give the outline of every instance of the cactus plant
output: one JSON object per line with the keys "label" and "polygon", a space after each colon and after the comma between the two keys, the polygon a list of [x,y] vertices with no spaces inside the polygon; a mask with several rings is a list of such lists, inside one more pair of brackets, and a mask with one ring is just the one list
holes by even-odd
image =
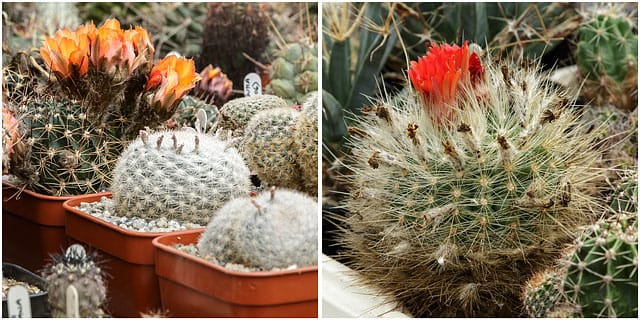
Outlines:
{"label": "cactus plant", "polygon": [[429,54],[410,66],[409,76],[415,88],[404,100],[392,105],[389,99],[366,109],[349,141],[352,153],[344,162],[352,172],[342,179],[351,186],[349,197],[342,203],[352,214],[343,219],[347,226],[341,237],[351,266],[360,273],[363,282],[374,285],[394,298],[414,315],[431,316],[520,316],[523,302],[516,298],[525,280],[552,263],[558,256],[562,246],[571,240],[571,232],[595,219],[589,208],[599,204],[591,189],[597,189],[601,170],[591,166],[600,154],[593,148],[594,137],[568,107],[573,99],[556,90],[532,67],[512,63],[483,65],[478,57],[465,46],[433,46]]}
{"label": "cactus plant", "polygon": [[318,140],[318,117],[317,102],[318,98],[317,92],[309,95],[306,101],[303,103],[301,112],[296,122],[293,134],[293,138],[297,146],[297,160],[304,186],[304,191],[313,196],[317,195],[318,181],[318,150],[317,146]]}
{"label": "cactus plant", "polygon": [[317,264],[317,203],[310,197],[301,193],[283,189],[272,188],[253,197],[241,197],[230,201],[216,212],[198,242],[198,248],[202,256],[212,256],[225,263],[239,263],[249,267],[259,268],[263,270],[270,270],[274,268],[287,268],[292,266],[303,267]]}
{"label": "cactus plant", "polygon": [[115,214],[122,216],[132,216],[150,219],[164,217],[202,225],[206,224],[215,211],[227,201],[250,192],[249,171],[237,150],[229,145],[233,141],[222,141],[217,137],[186,130],[184,131],[160,131],[150,134],[142,130],[139,138],[133,141],[122,153],[113,172],[112,188]]}
{"label": "cactus plant", "polygon": [[288,105],[283,99],[272,95],[259,95],[234,99],[226,103],[220,110],[220,117],[219,124],[221,128],[233,131],[235,136],[242,136],[249,120],[257,113],[263,110],[285,107]]}
{"label": "cactus plant", "polygon": [[276,54],[276,59],[271,63],[270,72],[270,82],[265,89],[265,91],[276,95],[286,100],[290,105],[297,104],[304,102],[304,97],[309,93],[317,90],[317,46],[308,39],[297,43],[285,44]]}
{"label": "cactus plant", "polygon": [[594,100],[596,105],[611,104],[626,110],[633,110],[637,105],[637,65],[638,57],[637,53],[638,39],[635,29],[637,29],[637,19],[633,20],[622,13],[623,5],[619,4],[614,6],[593,6],[592,11],[585,11],[585,15],[590,16],[580,27],[576,55],[577,64],[581,73],[586,80],[583,92],[585,96]]}
{"label": "cactus plant", "polygon": [[263,62],[263,55],[267,45],[269,25],[268,4],[250,3],[210,3],[207,17],[204,23],[204,35],[198,67],[202,68],[209,64],[215,64],[227,71],[230,79],[235,85],[242,84],[246,73],[255,72],[256,67],[253,62],[244,57],[243,53],[255,60]]}
{"label": "cactus plant", "polygon": [[67,289],[70,285],[74,286],[78,292],[79,316],[83,318],[96,318],[105,316],[103,309],[106,299],[106,294],[105,275],[103,271],[96,262],[94,255],[87,255],[84,248],[79,244],[75,244],[67,248],[65,255],[54,255],[51,264],[47,266],[43,273],[48,285],[48,301],[51,308],[51,315],[56,318],[68,318],[67,311],[67,299],[66,295]]}
{"label": "cactus plant", "polygon": [[294,138],[295,124],[300,115],[299,111],[293,108],[286,107],[262,111],[253,116],[246,128],[240,149],[250,169],[255,172],[264,184],[300,190],[303,190],[303,179],[297,159],[297,144]]}
{"label": "cactus plant", "polygon": [[523,300],[527,316],[538,318],[545,317],[557,318],[555,317],[571,317],[573,313],[573,307],[569,305],[563,295],[562,283],[563,275],[558,270],[550,269],[538,273],[532,276],[530,280],[526,283]]}
{"label": "cactus plant", "polygon": [[197,118],[197,114],[199,110],[203,110],[207,117],[207,123],[206,127],[208,131],[214,130],[217,125],[218,115],[218,108],[216,105],[210,104],[194,96],[189,95],[184,97],[179,104],[175,114],[173,115],[172,119],[179,128],[188,127],[194,128]]}

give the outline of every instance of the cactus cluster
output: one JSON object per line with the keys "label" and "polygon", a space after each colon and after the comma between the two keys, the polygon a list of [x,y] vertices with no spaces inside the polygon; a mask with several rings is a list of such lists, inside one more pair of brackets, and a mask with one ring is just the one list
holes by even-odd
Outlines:
{"label": "cactus cluster", "polygon": [[67,311],[67,289],[71,284],[75,287],[78,293],[79,316],[82,318],[97,318],[106,316],[103,310],[106,299],[106,294],[105,275],[103,271],[96,262],[94,255],[87,255],[84,248],[79,244],[75,244],[67,248],[65,255],[54,255],[52,263],[44,269],[43,275],[47,281],[48,285],[48,301],[51,308],[51,316],[57,318],[68,318]]}
{"label": "cactus cluster", "polygon": [[637,17],[635,22],[623,13],[623,6],[619,4],[614,6],[595,6],[594,12],[590,12],[589,19],[580,26],[576,57],[578,67],[586,80],[583,91],[587,97],[593,99],[596,105],[611,104],[626,110],[632,110],[637,107],[637,65],[638,57]]}
{"label": "cactus cluster", "polygon": [[303,190],[313,196],[317,195],[318,177],[318,150],[317,146],[318,142],[318,110],[317,106],[318,100],[317,92],[308,95],[307,99],[302,105],[302,109],[294,128],[293,138],[297,145],[297,161],[303,181],[304,188]]}
{"label": "cactus cluster", "polygon": [[595,219],[591,209],[599,203],[592,190],[598,189],[601,170],[591,165],[600,157],[594,146],[594,136],[569,108],[574,99],[553,88],[535,66],[521,66],[512,62],[482,64],[478,57],[465,46],[432,47],[432,52],[411,67],[409,74],[416,89],[394,105],[388,100],[364,109],[349,140],[351,154],[343,161],[351,172],[341,179],[350,186],[349,196],[342,204],[351,214],[343,220],[347,227],[341,236],[351,267],[359,272],[363,282],[373,285],[394,298],[413,315],[420,316],[518,316],[522,309],[520,290],[526,280],[558,259],[561,247],[572,240],[571,232]]}
{"label": "cactus cluster", "polygon": [[273,95],[260,95],[256,96],[246,97],[234,99],[224,104],[220,110],[219,126],[224,129],[233,131],[234,136],[241,136],[244,134],[244,130],[248,123],[254,115],[263,110],[279,108],[288,106],[287,102],[281,98]]}
{"label": "cactus cluster", "polygon": [[181,131],[160,131],[149,134],[145,131],[123,151],[113,171],[113,180],[111,188],[113,193],[114,209],[116,215],[141,217],[149,219],[163,217],[203,225],[207,223],[216,210],[229,200],[250,193],[249,171],[237,150],[229,145],[233,141],[222,141],[217,137],[199,133],[191,129]]}
{"label": "cactus cluster", "polygon": [[304,102],[307,94],[317,90],[317,48],[315,44],[308,39],[297,43],[285,44],[283,48],[276,52],[276,59],[271,63],[270,70],[270,82],[265,89],[267,92],[272,93],[284,99],[291,105]]}
{"label": "cactus cluster", "polygon": [[216,212],[198,242],[198,248],[201,256],[211,256],[224,263],[236,263],[263,270],[270,270],[275,268],[284,269],[292,266],[303,267],[317,264],[317,204],[314,199],[301,193],[284,189],[276,190],[273,186],[270,191],[264,191],[254,197],[241,197],[230,201]]}

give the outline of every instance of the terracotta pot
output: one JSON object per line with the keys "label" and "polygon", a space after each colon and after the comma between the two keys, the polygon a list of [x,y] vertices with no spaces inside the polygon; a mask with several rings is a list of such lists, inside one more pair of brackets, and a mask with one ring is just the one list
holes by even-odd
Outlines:
{"label": "terracotta pot", "polygon": [[[154,267],[154,249],[152,243],[154,238],[168,233],[136,232],[121,228],[115,225],[94,217],[75,208],[82,202],[98,202],[103,195],[95,195],[75,198],[64,203],[67,224],[66,233],[69,238],[69,243],[81,243],[98,252],[98,259],[103,263],[103,268],[108,275],[107,280],[107,292],[109,299],[107,310],[112,316],[121,317],[139,317],[141,313],[159,310],[161,306],[158,281]],[[110,192],[106,196],[111,197]]]}
{"label": "terracotta pot", "polygon": [[[48,301],[47,284],[45,279],[17,265],[8,263],[2,263],[2,269],[3,277],[11,278],[18,281],[24,282],[37,287],[43,292],[35,294],[30,294],[29,297],[31,309],[31,316],[34,318],[42,318],[49,317],[50,313]],[[7,298],[6,297],[2,299],[2,318],[8,318]]]}
{"label": "terracotta pot", "polygon": [[70,196],[60,197],[43,195],[29,190],[20,190],[15,186],[3,181],[2,192],[2,233],[3,249],[2,256],[4,261],[15,263],[37,273],[50,261],[50,254],[59,253],[67,246],[65,231],[65,211],[63,207],[63,202],[78,196]]}
{"label": "terracotta pot", "polygon": [[204,229],[195,229],[162,236],[152,240],[156,250],[156,272],[159,277],[162,302],[163,308],[169,312],[171,316],[182,317],[317,317],[318,313],[318,270],[317,266],[277,272],[234,272],[195,256],[183,252],[174,248],[175,243],[188,244],[196,243]]}

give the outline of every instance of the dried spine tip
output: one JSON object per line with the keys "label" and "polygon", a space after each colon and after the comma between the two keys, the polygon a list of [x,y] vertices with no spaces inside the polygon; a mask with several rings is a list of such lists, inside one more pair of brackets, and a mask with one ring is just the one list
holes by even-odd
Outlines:
{"label": "dried spine tip", "polygon": [[501,162],[504,168],[510,170],[512,167],[512,162],[511,160],[512,156],[511,147],[505,137],[501,135],[497,135],[497,141],[500,147],[500,154]]}
{"label": "dried spine tip", "polygon": [[462,175],[460,174],[464,172],[464,159],[459,155],[454,146],[449,140],[442,142],[443,148],[444,146],[444,151],[445,155],[449,158],[453,166],[457,173],[457,175]]}
{"label": "dried spine tip", "polygon": [[351,136],[352,135],[363,137],[367,137],[367,135],[363,130],[356,127],[350,127],[348,128],[348,132]]}
{"label": "dried spine tip", "polygon": [[157,150],[160,150],[161,146],[164,136],[162,135],[160,135],[157,139],[156,144]]}
{"label": "dried spine tip", "polygon": [[177,144],[177,138],[175,134],[172,135],[173,144],[173,148],[176,149],[177,149],[178,145]]}
{"label": "dried spine tip", "polygon": [[380,152],[379,151],[375,151],[370,158],[369,157],[368,163],[372,168],[376,169],[379,167],[378,156]]}
{"label": "dried spine tip", "polygon": [[457,131],[461,133],[463,138],[464,143],[466,144],[470,151],[474,153],[477,159],[481,159],[481,154],[478,140],[476,139],[470,126],[465,123],[461,123],[457,129]]}
{"label": "dried spine tip", "polygon": [[569,203],[571,200],[572,195],[571,184],[567,177],[566,176],[561,178],[559,182],[559,186],[561,191],[561,196],[560,203],[561,205],[566,207]]}
{"label": "dried spine tip", "polygon": [[148,144],[148,133],[144,130],[140,130],[139,133],[142,141],[145,146]]}
{"label": "dried spine tip", "polygon": [[184,144],[180,144],[176,150],[177,155],[178,154],[181,154],[182,150],[184,146]]}
{"label": "dried spine tip", "polygon": [[543,125],[547,123],[551,123],[559,117],[559,112],[556,116],[552,110],[548,109],[547,109],[542,113],[541,122],[540,120],[541,125]]}
{"label": "dried spine tip", "polygon": [[194,145],[195,143],[194,152],[197,153],[198,153],[199,149],[199,143],[200,141],[198,135],[195,136],[195,140]]}
{"label": "dried spine tip", "polygon": [[273,201],[275,197],[276,186],[272,186],[270,189],[270,200]]}
{"label": "dried spine tip", "polygon": [[255,199],[256,198],[251,198],[250,202],[255,206],[259,214],[261,215],[263,214],[262,209],[262,208]]}
{"label": "dried spine tip", "polygon": [[504,66],[501,66],[501,70],[503,77],[505,83],[508,88],[511,88],[511,84],[508,72],[508,68],[506,65],[502,65]]}
{"label": "dried spine tip", "polygon": [[418,146],[420,143],[416,135],[417,128],[419,127],[417,124],[413,123],[409,123],[407,127],[407,133],[409,137],[412,141],[415,146]]}

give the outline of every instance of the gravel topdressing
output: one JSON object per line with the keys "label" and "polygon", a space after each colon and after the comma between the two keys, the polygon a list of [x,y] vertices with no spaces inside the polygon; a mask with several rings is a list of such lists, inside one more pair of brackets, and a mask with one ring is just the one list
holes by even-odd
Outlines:
{"label": "gravel topdressing", "polygon": [[7,297],[8,291],[11,287],[19,285],[24,286],[27,290],[29,294],[30,295],[42,293],[42,290],[36,286],[28,283],[16,280],[11,278],[7,278],[3,277],[2,280],[2,298],[4,299]]}
{"label": "gravel topdressing", "polygon": [[147,219],[136,217],[120,217],[113,215],[113,200],[103,196],[100,202],[82,203],[76,208],[97,218],[131,231],[144,232],[171,232],[204,227],[200,225],[192,223],[183,223],[173,219],[169,220],[163,217],[156,219]]}

